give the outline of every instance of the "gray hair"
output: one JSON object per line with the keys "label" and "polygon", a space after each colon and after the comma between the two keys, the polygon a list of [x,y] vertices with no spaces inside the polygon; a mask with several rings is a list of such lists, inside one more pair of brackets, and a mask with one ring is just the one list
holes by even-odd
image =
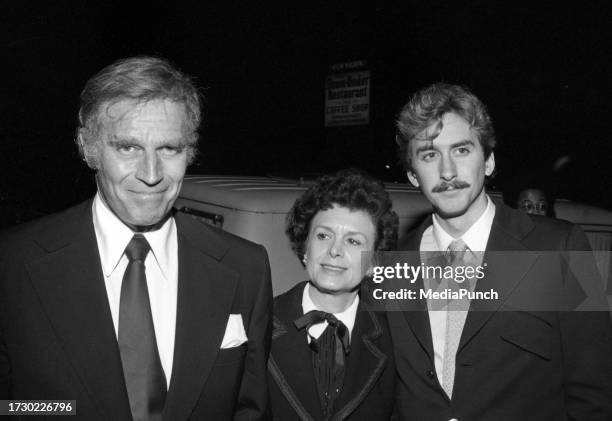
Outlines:
{"label": "gray hair", "polygon": [[98,168],[98,149],[102,124],[101,117],[111,105],[123,100],[132,100],[138,103],[144,103],[154,100],[169,100],[183,105],[185,109],[187,133],[186,137],[188,162],[191,163],[196,156],[198,136],[197,131],[201,121],[200,106],[200,94],[191,78],[180,71],[167,60],[148,56],[138,56],[120,60],[104,68],[88,80],[80,95],[79,126],[77,132],[77,141],[80,155],[93,170]]}

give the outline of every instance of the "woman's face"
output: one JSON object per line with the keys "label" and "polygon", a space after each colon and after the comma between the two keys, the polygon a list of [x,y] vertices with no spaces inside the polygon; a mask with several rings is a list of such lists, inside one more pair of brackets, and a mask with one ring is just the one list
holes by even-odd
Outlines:
{"label": "woman's face", "polygon": [[306,269],[311,281],[318,291],[328,294],[341,294],[355,290],[365,274],[362,270],[361,259],[361,252],[373,251],[375,241],[376,229],[370,215],[363,211],[352,211],[347,208],[335,205],[330,209],[318,212],[312,220],[306,248]]}

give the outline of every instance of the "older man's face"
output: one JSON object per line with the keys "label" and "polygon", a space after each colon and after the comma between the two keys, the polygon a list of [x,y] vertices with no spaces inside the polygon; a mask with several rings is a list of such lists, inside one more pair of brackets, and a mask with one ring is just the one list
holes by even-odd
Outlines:
{"label": "older man's face", "polygon": [[103,126],[98,152],[97,182],[99,191],[105,202],[118,218],[133,229],[142,230],[159,222],[167,216],[178,196],[187,165],[187,152],[185,134],[185,126],[186,116],[184,106],[167,100],[154,100],[139,104],[129,100],[124,100],[111,105],[102,118]]}

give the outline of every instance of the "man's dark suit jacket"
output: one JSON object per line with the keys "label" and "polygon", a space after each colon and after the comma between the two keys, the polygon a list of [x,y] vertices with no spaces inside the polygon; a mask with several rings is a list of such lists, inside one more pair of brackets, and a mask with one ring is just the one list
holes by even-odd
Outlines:
{"label": "man's dark suit jacket", "polygon": [[[372,421],[389,419],[394,407],[396,374],[393,362],[393,351],[386,320],[382,314],[370,311],[360,301],[351,338],[351,350],[347,358],[347,365],[343,390],[335,403],[333,413],[328,419],[335,420],[365,420]],[[307,343],[305,330],[297,330],[293,322],[302,315],[302,298],[305,282],[302,282],[281,296],[276,297],[274,304],[274,323],[272,345],[268,366],[269,372],[268,382],[270,391],[271,407],[274,420],[324,420],[311,361],[312,352]]]}
{"label": "man's dark suit jacket", "polygon": [[[507,311],[508,300],[495,309],[495,304],[487,311],[473,311],[474,301],[467,317],[456,358],[456,373],[452,400],[448,399],[439,383],[435,371],[431,330],[425,301],[417,301],[412,311],[387,313],[395,349],[396,363],[399,375],[398,392],[401,418],[406,420],[443,421],[455,418],[461,421],[578,420],[612,420],[612,327],[607,312]],[[580,228],[567,222],[540,217],[533,218],[498,204],[484,259],[488,264],[486,277],[478,283],[477,289],[494,286],[503,298],[519,287],[529,288],[561,273],[544,266],[545,257],[537,251],[589,250],[588,241]],[[424,230],[431,224],[431,216],[402,245],[402,250],[418,250]],[[491,255],[490,251],[523,251],[520,258],[515,252]],[[563,279],[552,279],[560,283]]]}
{"label": "man's dark suit jacket", "polygon": [[[0,239],[0,399],[76,399],[77,416],[70,416],[70,420],[131,420],[130,411],[117,341],[107,297],[92,219],[92,200],[14,230]],[[262,247],[199,222],[178,212],[175,217],[177,227],[179,263],[176,332],[172,374],[164,412],[164,421],[196,420],[257,419],[267,406],[266,360],[270,342],[272,301],[269,267],[266,251]],[[220,349],[229,314],[242,314],[248,343],[235,348]]]}

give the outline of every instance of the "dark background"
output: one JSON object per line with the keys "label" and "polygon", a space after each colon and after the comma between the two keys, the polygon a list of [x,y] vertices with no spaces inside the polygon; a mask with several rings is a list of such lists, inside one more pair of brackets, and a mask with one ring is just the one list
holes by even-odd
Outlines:
{"label": "dark background", "polygon": [[[530,184],[542,185],[556,196],[612,208],[612,178],[609,172],[611,93],[610,72],[611,52],[607,27],[611,22],[606,2],[528,2],[372,1],[282,2],[227,2],[129,3],[65,1],[3,4],[0,37],[3,70],[0,130],[0,215],[5,226],[70,206],[92,195],[95,187],[91,173],[79,159],[74,141],[79,92],[90,75],[119,58],[139,54],[153,54],[168,58],[184,71],[196,77],[206,96],[199,160],[190,173],[296,176],[324,172],[348,166],[358,167],[387,180],[406,181],[397,160],[394,142],[394,117],[410,95],[418,89],[439,80],[467,85],[488,105],[496,127],[499,144],[496,154],[498,173],[495,184],[511,201],[516,190]],[[324,80],[331,64],[352,60],[366,60],[372,76],[370,125],[343,128],[324,128]],[[560,171],[552,171],[553,164],[564,155],[571,159]]]}

